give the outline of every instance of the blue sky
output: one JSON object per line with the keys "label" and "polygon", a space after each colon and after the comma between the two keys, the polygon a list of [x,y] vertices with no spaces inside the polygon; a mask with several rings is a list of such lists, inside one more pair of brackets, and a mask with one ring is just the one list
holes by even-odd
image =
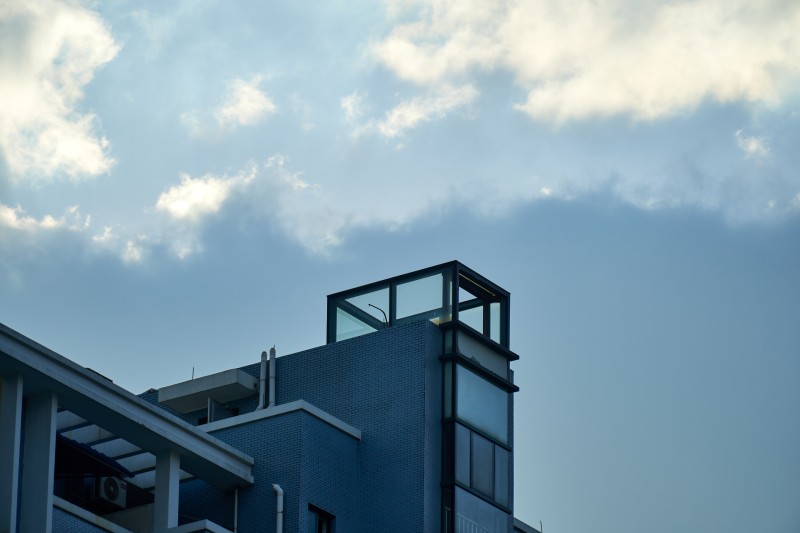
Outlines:
{"label": "blue sky", "polygon": [[0,5],[0,321],[137,392],[258,360],[261,350],[275,344],[282,355],[324,343],[325,294],[455,258],[512,291],[512,348],[522,357],[516,364],[516,515],[551,532],[728,531],[745,526],[772,533],[800,530],[800,280],[800,3],[791,1],[595,2],[486,1],[288,2],[11,2]]}

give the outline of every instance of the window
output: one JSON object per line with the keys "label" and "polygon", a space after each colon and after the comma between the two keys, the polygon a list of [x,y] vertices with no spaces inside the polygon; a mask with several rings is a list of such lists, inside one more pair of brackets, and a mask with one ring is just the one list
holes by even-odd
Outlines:
{"label": "window", "polygon": [[456,411],[457,417],[501,442],[507,445],[508,441],[508,393],[475,373],[457,364],[456,373]]}
{"label": "window", "polygon": [[332,515],[314,506],[309,505],[308,522],[308,533],[335,533],[335,517]]}
{"label": "window", "polygon": [[455,424],[455,478],[458,483],[477,491],[505,507],[509,507],[509,492],[510,452],[501,446],[460,424]]}

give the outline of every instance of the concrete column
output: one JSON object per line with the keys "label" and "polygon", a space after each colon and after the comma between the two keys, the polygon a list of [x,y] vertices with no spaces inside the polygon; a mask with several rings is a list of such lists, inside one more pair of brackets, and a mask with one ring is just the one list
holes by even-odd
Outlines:
{"label": "concrete column", "polygon": [[154,532],[160,532],[178,526],[178,521],[180,466],[180,455],[173,451],[167,450],[156,454],[155,496],[154,507]]}
{"label": "concrete column", "polygon": [[18,496],[19,469],[23,382],[21,375],[0,377],[0,533],[16,533]]}
{"label": "concrete column", "polygon": [[52,526],[53,485],[55,457],[55,443],[57,400],[54,392],[45,392],[26,398],[26,405],[24,417],[24,432],[20,518],[20,531],[50,533]]}

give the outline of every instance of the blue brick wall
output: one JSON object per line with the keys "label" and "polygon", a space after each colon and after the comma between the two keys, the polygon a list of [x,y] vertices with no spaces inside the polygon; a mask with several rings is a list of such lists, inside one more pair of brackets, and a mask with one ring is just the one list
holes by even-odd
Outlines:
{"label": "blue brick wall", "polygon": [[362,436],[358,460],[359,472],[358,495],[360,532],[430,532],[439,529],[441,454],[441,372],[438,356],[441,352],[441,331],[428,321],[421,321],[278,358],[276,394],[278,404],[303,399],[361,430]]}
{"label": "blue brick wall", "polygon": [[[253,457],[255,461],[253,469],[254,485],[239,490],[239,518],[238,527],[240,533],[261,533],[275,531],[276,495],[272,487],[273,482],[279,484],[284,491],[284,530],[288,532],[305,531],[309,503],[321,508],[336,516],[337,526],[340,532],[360,531],[357,521],[358,440],[303,411],[297,411],[218,431],[212,434]],[[180,514],[187,517],[206,518],[231,529],[233,525],[233,493],[223,494],[200,479],[181,484]]]}
{"label": "blue brick wall", "polygon": [[[255,458],[255,486],[239,491],[239,532],[274,531],[275,497],[271,483],[279,483],[285,491],[285,531],[292,533],[305,530],[309,502],[335,515],[339,533],[430,532],[440,529],[441,423],[441,331],[430,322],[421,321],[277,358],[277,404],[303,399],[362,431],[360,442],[306,413],[293,413],[215,432],[215,436]],[[208,519],[232,528],[232,494],[224,495],[199,480],[181,484],[181,515]],[[237,402],[242,414],[254,410],[258,399],[250,398]],[[258,378],[259,364],[255,363],[242,369]],[[157,393],[144,393],[142,397],[155,403]]]}

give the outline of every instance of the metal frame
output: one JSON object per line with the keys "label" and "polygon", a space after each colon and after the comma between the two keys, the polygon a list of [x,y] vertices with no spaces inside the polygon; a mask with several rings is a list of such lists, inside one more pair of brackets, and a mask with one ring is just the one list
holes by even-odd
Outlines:
{"label": "metal frame", "polygon": [[[425,312],[397,319],[397,289],[400,285],[441,273],[444,277],[441,309],[448,310],[453,322],[459,322],[459,312],[483,306],[483,331],[473,330],[479,335],[491,340],[491,303],[500,303],[500,320],[499,345],[508,350],[509,344],[509,327],[510,293],[498,285],[457,261],[444,263],[331,294],[327,298],[327,343],[336,342],[336,309],[341,309],[366,325],[378,330],[385,326],[374,317],[348,302],[348,299],[379,290],[389,288],[389,308],[387,314],[389,327],[417,320],[435,318],[435,314]],[[459,302],[458,295],[462,287],[477,298]]]}

